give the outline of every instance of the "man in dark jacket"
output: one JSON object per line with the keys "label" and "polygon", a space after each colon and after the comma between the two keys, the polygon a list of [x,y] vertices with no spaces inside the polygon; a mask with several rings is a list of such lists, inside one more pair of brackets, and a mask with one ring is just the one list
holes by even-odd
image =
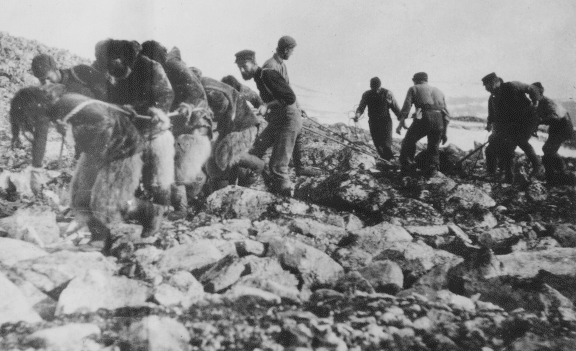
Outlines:
{"label": "man in dark jacket", "polygon": [[272,146],[273,150],[270,160],[270,171],[271,175],[267,183],[271,191],[283,195],[291,196],[292,190],[292,183],[289,177],[288,167],[296,139],[301,130],[302,122],[300,111],[296,104],[296,96],[288,83],[277,70],[260,68],[256,62],[255,53],[250,50],[244,50],[236,53],[236,63],[242,75],[245,80],[254,79],[264,104],[260,106],[259,111],[262,115],[270,114],[268,127],[258,136],[251,153],[262,158],[267,149]]}
{"label": "man in dark jacket", "polygon": [[[482,79],[485,89],[493,95],[495,120],[493,123],[498,126],[498,132],[500,135],[497,139],[495,149],[500,150],[501,164],[504,169],[507,182],[513,182],[513,169],[514,151],[517,146],[522,149],[532,164],[533,169],[531,175],[539,175],[542,171],[542,166],[539,159],[529,141],[530,138],[536,130],[538,123],[535,108],[538,105],[539,93],[536,87],[516,81],[507,82],[503,82],[495,73],[491,73]],[[526,95],[530,95],[530,100]]]}
{"label": "man in dark jacket", "polygon": [[377,151],[381,158],[387,160],[391,160],[394,155],[392,149],[392,121],[389,110],[392,109],[399,120],[400,116],[400,109],[391,91],[381,87],[381,81],[377,76],[370,80],[370,89],[363,94],[354,119],[357,122],[367,106],[368,108],[369,126],[372,138]]}
{"label": "man in dark jacket", "polygon": [[538,106],[536,110],[540,124],[549,125],[548,138],[542,148],[544,154],[542,158],[542,162],[545,169],[545,175],[548,182],[552,184],[559,184],[563,183],[567,180],[565,163],[558,153],[559,148],[564,141],[569,140],[574,137],[574,128],[569,113],[557,102],[543,95],[545,89],[539,81],[532,84],[540,91],[540,98]]}
{"label": "man in dark jacket", "polygon": [[396,131],[399,135],[402,128],[406,128],[405,121],[413,104],[416,108],[415,119],[409,128],[405,137],[402,143],[400,158],[401,170],[403,174],[407,174],[413,171],[414,165],[414,158],[416,147],[416,143],[426,135],[428,140],[427,149],[429,157],[427,168],[425,172],[426,177],[431,177],[435,175],[439,168],[439,145],[442,140],[443,145],[447,140],[446,132],[449,114],[446,106],[444,94],[437,88],[433,87],[428,84],[428,75],[424,72],[419,72],[414,75],[412,79],[414,84],[408,91],[400,115],[400,122]]}

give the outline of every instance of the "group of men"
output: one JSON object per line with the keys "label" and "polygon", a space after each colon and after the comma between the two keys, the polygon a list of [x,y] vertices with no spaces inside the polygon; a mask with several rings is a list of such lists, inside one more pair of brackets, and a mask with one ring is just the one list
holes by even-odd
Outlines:
{"label": "group of men", "polygon": [[[574,134],[573,125],[568,113],[560,104],[543,95],[544,89],[541,83],[537,82],[530,85],[515,81],[505,82],[493,72],[482,78],[485,89],[489,92],[487,130],[492,132],[486,152],[486,167],[490,178],[500,178],[504,173],[504,181],[510,183],[514,181],[514,160],[516,146],[524,151],[532,166],[531,176],[539,176],[545,171],[546,180],[551,184],[562,184],[572,181],[567,174],[563,159],[559,156],[558,151],[563,142],[572,138]],[[399,160],[401,168],[401,175],[410,175],[415,173],[414,155],[417,141],[426,136],[428,140],[424,175],[430,177],[435,175],[439,168],[439,144],[447,142],[447,129],[449,117],[444,95],[440,90],[428,84],[428,75],[424,72],[418,72],[412,78],[414,85],[410,87],[401,110],[392,92],[382,87],[380,79],[376,76],[370,80],[370,89],[363,94],[354,119],[356,123],[368,106],[369,127],[377,152],[382,159],[390,161],[394,156],[392,149],[392,122],[390,110],[394,112],[400,122],[395,132],[401,133],[412,106],[415,106],[414,120],[402,142]],[[544,154],[541,161],[528,141],[536,132],[539,124],[548,125],[548,138],[543,147]]]}

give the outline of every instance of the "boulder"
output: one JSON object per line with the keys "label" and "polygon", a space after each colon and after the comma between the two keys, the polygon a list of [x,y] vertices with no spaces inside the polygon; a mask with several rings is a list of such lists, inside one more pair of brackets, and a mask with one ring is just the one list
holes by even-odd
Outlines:
{"label": "boulder", "polygon": [[422,186],[422,190],[418,198],[423,201],[428,203],[437,204],[443,201],[447,198],[449,193],[458,185],[454,180],[440,172],[436,175],[425,182]]}
{"label": "boulder", "polygon": [[60,291],[68,282],[76,277],[81,276],[89,270],[97,270],[107,275],[111,275],[117,272],[118,266],[98,252],[80,252],[60,251],[33,259],[18,262],[12,266],[16,273],[33,284],[42,291],[47,293],[52,296],[57,296]]}
{"label": "boulder", "polygon": [[372,259],[377,260],[390,260],[397,263],[401,268],[404,273],[405,280],[404,285],[409,286],[418,278],[422,276],[436,266],[440,265],[453,260],[456,256],[446,251],[433,249],[433,248],[420,241],[415,242],[394,242],[382,250]]}
{"label": "boulder", "polygon": [[281,297],[275,294],[265,290],[257,288],[240,285],[236,285],[226,292],[225,296],[231,300],[237,302],[243,301],[247,299],[258,300],[263,301],[267,303],[278,304],[281,302]]}
{"label": "boulder", "polygon": [[245,270],[246,260],[235,257],[231,255],[228,255],[218,261],[205,272],[201,276],[199,280],[204,286],[206,292],[213,293],[219,292],[229,287],[237,281],[238,281]]}
{"label": "boulder", "polygon": [[268,242],[269,246],[267,256],[272,257],[276,257],[282,265],[294,270],[298,272],[305,286],[311,287],[332,286],[344,273],[343,268],[326,254],[312,247],[290,238],[273,238]]}
{"label": "boulder", "polygon": [[478,238],[478,243],[483,246],[489,248],[495,249],[499,248],[508,247],[518,242],[523,234],[521,226],[512,225],[508,225],[510,226],[495,228],[491,229],[481,234]]}
{"label": "boulder", "polygon": [[346,236],[347,232],[344,228],[319,222],[308,218],[298,218],[291,221],[288,226],[293,232],[318,239],[324,239],[333,244],[338,244],[342,238]]}
{"label": "boulder", "polygon": [[250,255],[261,257],[265,255],[266,249],[264,244],[258,241],[247,239],[240,241],[236,241],[234,242],[236,253],[237,251],[238,256],[242,257]]}
{"label": "boulder", "polygon": [[576,247],[576,225],[570,224],[561,224],[553,227],[552,232],[552,237],[558,241],[562,247]]}
{"label": "boulder", "polygon": [[389,246],[391,243],[400,241],[409,242],[413,240],[412,236],[402,227],[383,222],[380,224],[362,229],[351,233],[351,239],[355,242],[354,246],[371,254],[374,254]]}
{"label": "boulder", "polygon": [[0,326],[4,323],[15,323],[21,321],[29,323],[34,323],[42,321],[42,319],[38,313],[34,310],[31,303],[29,303],[24,293],[3,274],[0,271]]}
{"label": "boulder", "polygon": [[56,310],[56,315],[62,315],[83,312],[94,312],[101,308],[112,310],[123,307],[131,307],[144,305],[146,301],[152,294],[150,287],[140,281],[134,280],[121,276],[120,277],[108,275],[100,271],[90,270],[83,275],[74,278],[62,292],[60,296]]}
{"label": "boulder", "polygon": [[372,255],[369,253],[355,246],[345,247],[337,249],[332,256],[346,271],[353,271],[366,266],[372,262]]}
{"label": "boulder", "polygon": [[185,293],[181,291],[177,288],[165,283],[163,283],[158,286],[154,288],[153,296],[155,301],[159,304],[165,306],[172,306],[182,304],[186,297]]}
{"label": "boulder", "polygon": [[60,230],[56,222],[56,214],[50,208],[40,207],[28,208],[18,209],[12,216],[0,219],[0,231],[6,232],[10,238],[26,241],[37,245],[41,247],[60,241]]}
{"label": "boulder", "polygon": [[394,295],[402,289],[404,285],[404,278],[401,267],[394,262],[387,260],[383,261],[375,261],[365,267],[359,269],[358,271],[374,288],[376,292],[381,292]]}
{"label": "boulder", "polygon": [[217,261],[223,257],[221,253],[211,240],[200,240],[190,244],[181,245],[173,247],[165,251],[158,261],[157,266],[161,272],[168,273],[172,271],[185,270],[191,272],[204,269]]}
{"label": "boulder", "polygon": [[283,269],[277,259],[268,257],[264,258],[251,257],[247,257],[245,268],[246,268],[245,275],[240,278],[233,286],[245,286],[258,288],[275,294],[281,297],[294,301],[299,301],[298,279],[291,273]]}
{"label": "boulder", "polygon": [[163,351],[167,350],[174,351],[188,351],[191,349],[189,344],[190,340],[190,335],[186,327],[172,318],[153,315],[144,318],[140,321],[131,324],[128,330],[120,332],[120,338],[129,344],[131,350],[138,351]]}
{"label": "boulder", "polygon": [[64,325],[40,330],[27,336],[23,343],[37,349],[40,348],[49,350],[68,351],[72,351],[80,349],[80,345],[86,345],[86,340],[100,337],[101,331],[97,325],[85,323],[72,323]]}
{"label": "boulder", "polygon": [[460,184],[455,187],[451,192],[447,200],[449,201],[456,198],[463,200],[467,208],[469,208],[476,204],[482,207],[487,208],[494,207],[496,203],[485,191],[471,184]]}
{"label": "boulder", "polygon": [[370,282],[357,271],[350,271],[340,278],[335,285],[336,290],[343,293],[352,295],[359,291],[365,292],[371,294],[375,293],[376,291]]}
{"label": "boulder", "polygon": [[277,197],[270,193],[236,186],[229,186],[214,192],[207,198],[207,208],[209,213],[217,214],[224,218],[246,218],[254,220],[259,218],[268,211],[270,207],[278,201]]}
{"label": "boulder", "polygon": [[20,240],[8,238],[0,238],[0,263],[1,263],[7,266],[11,266],[20,261],[33,259],[48,255],[48,253],[37,245]]}
{"label": "boulder", "polygon": [[382,209],[383,218],[388,221],[393,218],[399,218],[402,225],[439,225],[444,224],[444,220],[439,212],[431,205],[416,199],[408,198],[396,195],[389,201],[388,201]]}

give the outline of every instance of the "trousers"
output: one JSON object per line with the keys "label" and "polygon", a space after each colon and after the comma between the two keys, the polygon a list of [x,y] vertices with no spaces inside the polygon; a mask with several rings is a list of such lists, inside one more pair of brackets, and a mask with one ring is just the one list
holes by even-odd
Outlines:
{"label": "trousers", "polygon": [[393,137],[392,132],[392,120],[389,115],[387,116],[382,116],[377,120],[374,121],[370,120],[369,123],[369,127],[373,142],[380,157],[386,160],[391,160],[394,155],[392,149],[392,141]]}
{"label": "trousers", "polygon": [[426,167],[430,170],[439,169],[439,147],[445,126],[442,112],[433,110],[429,111],[423,111],[421,119],[415,119],[409,128],[405,137],[402,143],[400,155],[400,163],[402,171],[409,171],[413,169],[415,163],[414,159],[416,148],[416,143],[422,138],[426,136],[428,141],[427,148],[428,159]]}

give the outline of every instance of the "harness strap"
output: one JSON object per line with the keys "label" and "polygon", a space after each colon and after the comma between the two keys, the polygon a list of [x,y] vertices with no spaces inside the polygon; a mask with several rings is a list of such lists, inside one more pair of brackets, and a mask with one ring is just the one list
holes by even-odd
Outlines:
{"label": "harness strap", "polygon": [[88,105],[99,102],[101,103],[101,101],[92,99],[84,101],[72,109],[60,122],[63,123],[67,123],[69,119],[73,117]]}
{"label": "harness strap", "polygon": [[87,83],[79,77],[74,68],[73,66],[71,69],[70,67],[70,71],[73,77],[82,84],[85,85],[87,85]]}

